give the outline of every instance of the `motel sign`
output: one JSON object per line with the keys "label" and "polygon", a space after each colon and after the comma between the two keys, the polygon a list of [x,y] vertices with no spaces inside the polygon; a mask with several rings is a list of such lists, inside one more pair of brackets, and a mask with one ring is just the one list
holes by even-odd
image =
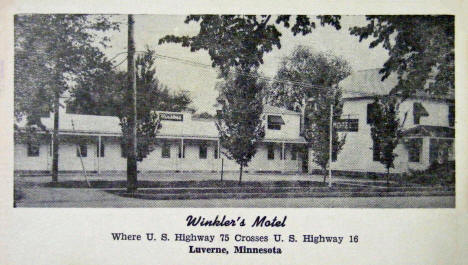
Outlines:
{"label": "motel sign", "polygon": [[335,127],[336,131],[347,132],[357,132],[358,130],[359,120],[357,119],[339,119],[334,122],[334,129]]}

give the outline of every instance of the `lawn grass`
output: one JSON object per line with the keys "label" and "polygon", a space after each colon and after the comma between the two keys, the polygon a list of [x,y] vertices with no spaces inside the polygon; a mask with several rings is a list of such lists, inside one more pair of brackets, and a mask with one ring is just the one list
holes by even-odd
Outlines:
{"label": "lawn grass", "polygon": [[[188,181],[144,181],[138,181],[138,187],[141,188],[221,188],[244,187],[300,187],[325,187],[327,184],[315,181],[248,181],[239,183],[238,181],[228,180],[221,181],[219,180],[206,180],[196,181],[192,180]],[[74,180],[70,181],[51,182],[40,184],[45,187],[64,188],[89,188],[85,181]],[[125,180],[105,181],[107,180],[91,180],[90,183],[92,188],[126,188],[127,184]]]}
{"label": "lawn grass", "polygon": [[[127,192],[125,180],[90,180],[91,189],[100,189],[117,196],[151,200],[176,200],[199,199],[237,199],[262,198],[341,197],[372,197],[411,196],[453,196],[455,192],[454,186],[442,186],[430,187],[418,185],[408,186],[395,183],[386,187],[386,183],[342,181],[336,182],[332,187],[328,187],[328,183],[324,183],[320,181],[285,180],[277,181],[250,181],[240,182],[233,180],[212,180],[164,181],[153,181],[143,180],[138,182],[138,191],[131,193]],[[70,181],[49,182],[37,184],[42,187],[49,188],[82,189],[89,189],[88,184],[82,180],[68,180]]]}

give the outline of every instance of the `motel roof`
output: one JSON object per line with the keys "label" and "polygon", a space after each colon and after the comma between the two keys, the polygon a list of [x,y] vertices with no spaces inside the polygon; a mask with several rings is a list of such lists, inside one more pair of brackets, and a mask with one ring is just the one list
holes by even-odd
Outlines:
{"label": "motel roof", "polygon": [[[66,113],[64,109],[60,112],[59,121],[59,130],[61,134],[78,135],[92,135],[115,136],[121,136],[122,134],[119,118],[114,116],[87,115]],[[162,127],[157,134],[156,138],[166,138],[203,139],[209,139],[214,140],[219,138],[218,130],[214,119],[208,119],[192,118],[191,113],[174,113],[172,114],[183,115],[183,121],[161,120]],[[267,105],[264,109],[264,113],[269,114],[299,114],[295,112]],[[53,131],[53,113],[48,117],[41,118],[42,123],[48,131]],[[275,142],[280,142],[284,141],[298,143],[305,143],[305,141],[301,136],[293,139],[266,139],[264,140]],[[21,128],[26,127],[26,122],[24,118],[17,126]]]}
{"label": "motel roof", "polygon": [[[122,133],[119,119],[115,116],[109,116],[87,115],[80,114],[60,113],[59,122],[60,132],[71,134],[100,134],[105,135],[120,136]],[[214,121],[210,120],[200,120],[202,119],[193,120],[185,118],[183,122],[173,121],[161,121],[162,126],[157,135],[157,137],[175,137],[198,138],[218,138],[218,132]],[[49,115],[51,116],[46,118],[41,118],[41,121],[48,131],[53,129],[53,115]]]}
{"label": "motel roof", "polygon": [[[379,74],[380,68],[375,69],[361,70],[353,73],[339,83],[340,88],[343,90],[343,99],[363,98],[388,95],[391,91],[398,83],[398,79],[396,75],[392,74],[382,82],[383,74]],[[413,97],[418,98],[443,99],[450,100],[454,100],[454,95],[450,94],[445,96],[439,96],[431,95],[418,89]]]}
{"label": "motel roof", "polygon": [[365,97],[369,96],[388,95],[393,88],[398,84],[398,80],[396,75],[390,75],[385,81],[381,81],[383,75],[379,73],[379,69],[371,69],[367,70],[356,71],[343,80],[341,81],[339,85],[343,91],[343,98]]}

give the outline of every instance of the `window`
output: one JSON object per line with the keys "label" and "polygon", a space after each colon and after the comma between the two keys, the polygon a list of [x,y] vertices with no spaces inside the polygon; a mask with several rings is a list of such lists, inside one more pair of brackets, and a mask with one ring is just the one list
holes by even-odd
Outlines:
{"label": "window", "polygon": [[127,148],[125,144],[123,143],[121,143],[121,157],[126,158],[127,156]]}
{"label": "window", "polygon": [[380,142],[375,142],[374,140],[373,147],[373,161],[380,161],[380,157],[381,149]]}
{"label": "window", "polygon": [[207,157],[207,146],[204,142],[203,144],[200,144],[199,149],[199,158],[202,159],[206,159]]}
{"label": "window", "polygon": [[420,124],[420,118],[424,116],[429,116],[428,112],[426,110],[421,103],[417,102],[414,102],[413,105],[413,114],[414,124],[416,125]]}
{"label": "window", "polygon": [[274,146],[275,145],[271,144],[267,146],[267,156],[268,160],[274,160],[275,155],[274,154]]}
{"label": "window", "polygon": [[268,115],[267,124],[268,122],[268,129],[273,130],[281,130],[281,125],[283,125],[285,124],[281,116],[275,115]]}
{"label": "window", "polygon": [[38,157],[40,153],[40,145],[36,143],[28,143],[27,146],[28,157]]}
{"label": "window", "polygon": [[455,125],[455,106],[453,105],[449,105],[449,110],[448,117],[449,125],[450,127],[454,127]]}
{"label": "window", "polygon": [[297,148],[296,146],[292,146],[291,151],[291,160],[297,160]]}
{"label": "window", "polygon": [[162,146],[162,150],[161,157],[164,158],[170,158],[170,144],[166,142],[164,142]]}
{"label": "window", "polygon": [[431,138],[429,142],[429,161],[431,165],[435,162],[441,164],[454,159],[454,155],[453,151],[454,151],[453,139],[443,139]]}
{"label": "window", "polygon": [[87,157],[87,144],[78,144],[77,147],[77,156],[80,157],[80,156],[83,157]]}
{"label": "window", "polygon": [[422,139],[420,138],[416,138],[414,139],[410,139],[408,142],[408,158],[409,162],[420,162],[420,156],[422,148]]}
{"label": "window", "polygon": [[374,121],[375,117],[375,110],[376,106],[375,103],[370,103],[372,104],[367,104],[367,124],[371,124]]}
{"label": "window", "polygon": [[101,140],[100,148],[98,143],[96,146],[96,153],[97,157],[104,157],[105,155],[105,147],[103,142]]}

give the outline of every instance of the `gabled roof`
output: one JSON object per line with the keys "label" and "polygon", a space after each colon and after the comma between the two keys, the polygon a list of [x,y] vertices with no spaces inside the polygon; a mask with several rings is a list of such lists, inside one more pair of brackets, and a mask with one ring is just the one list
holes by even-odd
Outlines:
{"label": "gabled roof", "polygon": [[[73,114],[60,112],[59,123],[59,132],[66,134],[103,135],[116,136],[122,135],[119,118],[115,116],[103,116],[93,115]],[[161,120],[162,126],[156,137],[161,138],[179,138],[183,137],[189,139],[217,139],[219,135],[215,120],[211,119],[191,119],[191,115],[186,113],[182,121]],[[297,115],[299,113],[267,105],[263,112],[274,114],[293,114]],[[47,130],[53,131],[53,113],[48,117],[40,119]],[[288,141],[303,142],[303,137],[291,139],[281,139]],[[26,122],[24,118],[23,121],[16,125],[21,128],[26,127]],[[276,140],[267,138],[264,140]],[[275,139],[279,141],[280,139]]]}
{"label": "gabled roof", "polygon": [[191,138],[189,137],[198,138],[218,138],[218,131],[215,122],[212,120],[201,120],[203,119],[191,120],[189,119],[182,122],[172,121],[161,121],[162,127],[158,132],[157,137],[184,137]]}
{"label": "gabled roof", "polygon": [[[65,113],[60,115],[59,122],[60,131],[67,132],[92,133],[105,134],[122,134],[120,123],[118,117],[112,116],[83,115],[79,114],[71,114]],[[184,122],[172,121],[161,121],[162,126],[157,135],[160,137],[165,136],[203,137],[204,138],[218,137],[218,132],[215,123],[209,120],[185,120]],[[53,117],[49,118],[42,118],[41,120],[48,130],[53,130]],[[74,128],[73,129],[72,122],[73,121]]]}
{"label": "gabled roof", "polygon": [[292,111],[287,109],[274,106],[266,104],[265,104],[263,108],[263,113],[278,114],[290,114],[299,115],[300,113]]}
{"label": "gabled roof", "polygon": [[[108,134],[121,134],[121,130],[120,123],[118,117],[112,116],[85,115],[79,114],[60,113],[59,120],[59,127],[60,131],[75,132],[85,132],[89,133],[96,132]],[[47,118],[41,118],[41,121],[49,131],[53,129],[53,115],[49,115],[51,116]]]}
{"label": "gabled roof", "polygon": [[343,91],[343,98],[365,97],[370,96],[384,95],[388,95],[391,90],[397,85],[398,81],[396,75],[391,75],[383,81],[381,80],[383,75],[379,74],[379,69],[371,69],[367,70],[363,70],[355,72],[350,75],[339,83],[339,85]]}
{"label": "gabled roof", "polygon": [[[383,75],[379,73],[380,68],[375,69],[361,70],[353,73],[339,83],[340,88],[343,90],[343,98],[347,99],[365,97],[370,97],[388,95],[393,88],[398,84],[398,79],[396,74],[392,74],[382,82]],[[447,95],[442,95],[440,96],[428,94],[427,92],[417,89],[412,97],[417,98],[443,99],[452,101],[454,98],[453,92]]]}

